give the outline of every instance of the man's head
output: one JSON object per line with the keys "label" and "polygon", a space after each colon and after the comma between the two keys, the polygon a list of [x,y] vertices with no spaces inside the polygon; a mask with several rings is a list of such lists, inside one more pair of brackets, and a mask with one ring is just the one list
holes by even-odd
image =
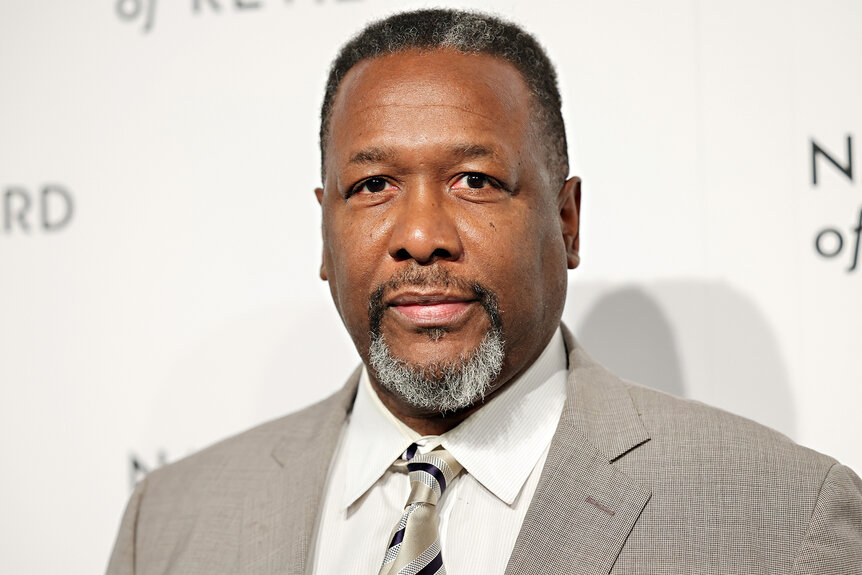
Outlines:
{"label": "man's head", "polygon": [[[579,181],[566,179],[565,141],[553,69],[535,40],[515,26],[481,15],[435,10],[397,15],[372,25],[345,46],[333,67],[322,115],[323,187],[315,191],[323,209],[324,250],[320,276],[328,281],[335,303],[383,401],[404,420],[448,412],[462,413],[524,371],[541,353],[559,323],[566,291],[566,269],[577,266]],[[539,66],[545,75],[540,77],[530,66]]]}
{"label": "man's head", "polygon": [[531,103],[536,128],[543,132],[542,145],[546,147],[553,174],[560,185],[568,173],[567,144],[555,69],[541,46],[534,37],[516,25],[486,14],[446,9],[429,9],[399,13],[369,25],[341,48],[329,71],[321,113],[320,138],[323,176],[325,180],[326,153],[333,103],[340,84],[349,71],[359,62],[380,56],[413,50],[431,50],[446,49],[468,54],[488,54],[504,59],[520,72],[532,95]]}

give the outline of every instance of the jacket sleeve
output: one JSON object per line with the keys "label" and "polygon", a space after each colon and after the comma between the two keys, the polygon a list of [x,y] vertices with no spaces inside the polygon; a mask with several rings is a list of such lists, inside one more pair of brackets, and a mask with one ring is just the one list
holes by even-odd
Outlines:
{"label": "jacket sleeve", "polygon": [[127,505],[119,530],[112,554],[107,567],[107,575],[134,575],[135,569],[136,535],[139,510],[146,487],[146,477],[136,487]]}
{"label": "jacket sleeve", "polygon": [[831,467],[824,480],[808,526],[806,535],[795,559],[793,571],[793,575],[862,575],[862,481],[850,468],[836,463]]}

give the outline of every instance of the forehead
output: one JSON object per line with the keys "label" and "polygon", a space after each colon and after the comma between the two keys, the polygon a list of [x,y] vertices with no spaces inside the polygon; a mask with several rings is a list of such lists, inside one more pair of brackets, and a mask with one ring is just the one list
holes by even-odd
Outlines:
{"label": "forehead", "polygon": [[[414,141],[436,137],[455,138],[463,134],[520,143],[529,127],[532,97],[523,77],[515,67],[501,58],[485,54],[466,54],[450,50],[416,51],[388,55],[360,62],[348,72],[337,92],[332,109],[328,155],[334,152],[336,161],[350,155],[352,145],[398,144],[399,139]],[[368,142],[378,138],[381,142]]]}
{"label": "forehead", "polygon": [[401,98],[398,92],[386,90],[397,85],[400,90],[408,90],[412,96],[421,98],[415,104],[433,104],[454,95],[464,95],[464,90],[479,89],[478,100],[469,102],[468,106],[484,105],[494,107],[500,105],[506,108],[513,109],[529,102],[529,92],[521,74],[513,65],[499,57],[480,53],[463,53],[447,49],[413,50],[383,56],[360,62],[350,70],[343,80],[336,96],[335,109],[348,104],[360,104],[369,99],[381,104],[399,102]]}

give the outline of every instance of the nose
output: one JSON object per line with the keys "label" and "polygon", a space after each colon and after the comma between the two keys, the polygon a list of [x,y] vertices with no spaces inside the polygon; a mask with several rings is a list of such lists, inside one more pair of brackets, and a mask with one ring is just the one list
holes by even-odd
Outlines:
{"label": "nose", "polygon": [[446,205],[447,199],[444,192],[439,192],[424,186],[403,195],[397,206],[388,250],[391,257],[399,261],[411,259],[422,265],[433,263],[438,259],[455,261],[462,256],[463,249],[457,222],[450,212],[451,206]]}

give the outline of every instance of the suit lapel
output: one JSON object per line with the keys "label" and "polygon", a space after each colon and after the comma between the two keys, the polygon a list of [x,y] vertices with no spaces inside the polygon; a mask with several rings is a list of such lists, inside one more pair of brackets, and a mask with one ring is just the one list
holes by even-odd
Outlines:
{"label": "suit lapel", "polygon": [[352,407],[359,377],[358,369],[339,393],[299,414],[295,415],[290,436],[284,436],[272,451],[272,467],[266,470],[249,470],[249,475],[262,478],[254,483],[255,488],[246,493],[239,554],[240,572],[251,575],[302,575],[306,572],[331,459],[339,438],[346,417]]}
{"label": "suit lapel", "polygon": [[565,327],[563,327],[569,358],[568,397],[535,494],[522,526],[506,571],[508,575],[559,572],[585,574],[609,574],[624,543],[651,496],[649,488],[633,481],[613,464],[615,460],[649,440],[624,383],[586,355]]}
{"label": "suit lapel", "polygon": [[[568,397],[535,494],[518,537],[506,571],[508,575],[556,572],[587,574],[607,574],[650,497],[650,488],[633,481],[612,464],[615,460],[649,440],[624,383],[586,355],[566,328],[562,327],[569,355]],[[306,574],[331,458],[355,396],[359,373],[358,369],[339,393],[294,417],[291,435],[283,437],[272,451],[272,466],[264,470],[249,470],[249,489],[245,495],[239,553],[239,572],[251,575]]]}

